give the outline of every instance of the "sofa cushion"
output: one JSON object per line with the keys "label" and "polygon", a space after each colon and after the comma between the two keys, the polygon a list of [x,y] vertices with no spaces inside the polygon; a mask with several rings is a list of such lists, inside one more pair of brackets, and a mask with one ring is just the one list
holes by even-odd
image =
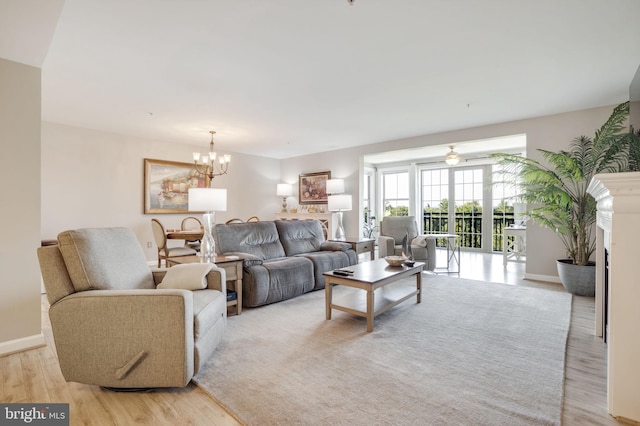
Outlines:
{"label": "sofa cushion", "polygon": [[251,254],[262,260],[284,257],[285,253],[279,238],[278,232],[274,223],[270,221],[263,221],[259,222],[252,222],[229,224],[215,224],[215,234],[217,251],[222,254],[234,252],[239,252]]}
{"label": "sofa cushion", "polygon": [[324,235],[321,223],[317,220],[276,220],[275,224],[281,240],[286,256],[293,256],[304,253],[314,252],[319,250],[324,240]]}
{"label": "sofa cushion", "polygon": [[325,279],[322,273],[336,269],[344,268],[352,265],[356,263],[355,253],[352,249],[348,251],[321,251],[305,253],[297,255],[295,257],[304,257],[310,260],[313,264],[315,281],[314,290],[325,288]]}
{"label": "sofa cushion", "polygon": [[351,244],[345,242],[333,241],[326,241],[321,244],[320,250],[333,251],[347,251],[352,249],[352,248]]}
{"label": "sofa cushion", "polygon": [[155,287],[151,270],[147,265],[145,255],[133,232],[127,228],[88,228],[62,232],[58,236],[59,248],[74,287],[77,291],[96,289],[100,290],[113,289],[154,289]]}
{"label": "sofa cushion", "polygon": [[254,307],[289,299],[310,291],[314,288],[314,268],[312,263],[309,259],[302,257],[284,257],[266,261],[261,265],[256,265],[244,269],[243,280],[243,306]]}

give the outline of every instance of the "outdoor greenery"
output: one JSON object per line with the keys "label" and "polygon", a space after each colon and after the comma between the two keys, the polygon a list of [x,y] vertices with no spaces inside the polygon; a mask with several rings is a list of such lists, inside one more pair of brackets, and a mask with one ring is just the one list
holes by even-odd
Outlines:
{"label": "outdoor greenery", "polygon": [[546,164],[533,159],[510,154],[500,153],[492,155],[503,168],[503,178],[501,183],[517,183],[517,197],[529,206],[526,216],[541,226],[554,230],[563,242],[568,256],[575,265],[586,265],[595,250],[595,237],[593,230],[596,219],[596,202],[586,190],[593,176],[599,173],[613,173],[638,169],[640,165],[640,153],[637,136],[631,128],[625,129],[625,123],[629,115],[629,101],[615,107],[609,118],[595,133],[594,137],[581,136],[573,140],[568,150],[552,151],[538,149]]}
{"label": "outdoor greenery", "polygon": [[[422,217],[417,219],[422,222],[422,229],[427,233],[447,233],[452,232],[461,237],[460,246],[470,248],[481,248],[483,237],[482,229],[483,219],[483,209],[478,201],[471,201],[455,207],[455,216],[451,226],[448,214],[449,200],[444,198],[434,207],[428,206],[423,209]],[[514,206],[503,200],[493,208],[492,221],[492,240],[491,247],[493,251],[503,251],[503,228],[514,223]],[[391,207],[388,203],[385,209],[385,216],[396,216],[392,213],[402,213],[401,216],[408,216],[408,206]],[[362,233],[366,236],[371,236],[372,224],[367,223],[368,212],[365,211],[365,225]],[[445,246],[447,240],[438,241],[438,246]]]}

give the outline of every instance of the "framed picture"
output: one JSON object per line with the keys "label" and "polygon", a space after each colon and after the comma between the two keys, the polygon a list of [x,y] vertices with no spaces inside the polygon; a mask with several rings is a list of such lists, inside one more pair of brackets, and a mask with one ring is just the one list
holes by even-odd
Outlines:
{"label": "framed picture", "polygon": [[304,174],[299,175],[299,204],[303,205],[308,204],[327,204],[328,200],[326,190],[326,183],[328,179],[331,179],[331,174],[330,170],[325,172],[320,172]]}
{"label": "framed picture", "polygon": [[188,212],[188,189],[198,187],[209,187],[209,179],[196,172],[194,164],[144,158],[144,214],[179,214]]}

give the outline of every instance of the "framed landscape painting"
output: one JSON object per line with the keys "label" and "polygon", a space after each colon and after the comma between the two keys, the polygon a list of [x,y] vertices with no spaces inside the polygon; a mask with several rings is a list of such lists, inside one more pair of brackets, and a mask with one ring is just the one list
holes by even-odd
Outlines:
{"label": "framed landscape painting", "polygon": [[308,204],[327,204],[328,200],[326,190],[326,184],[327,180],[331,179],[331,174],[330,170],[325,172],[320,172],[304,174],[299,175],[299,204],[303,205]]}
{"label": "framed landscape painting", "polygon": [[194,164],[144,158],[144,214],[179,214],[188,212],[188,188],[209,187],[208,178],[197,173]]}

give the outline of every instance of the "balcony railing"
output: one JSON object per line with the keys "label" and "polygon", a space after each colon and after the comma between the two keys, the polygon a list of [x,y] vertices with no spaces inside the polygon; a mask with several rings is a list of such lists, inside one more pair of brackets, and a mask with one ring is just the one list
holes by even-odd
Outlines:
{"label": "balcony railing", "polygon": [[[455,227],[452,233],[459,236],[461,247],[466,248],[482,248],[482,213],[455,212]],[[513,212],[507,213],[494,213],[492,223],[492,251],[503,251],[503,228],[507,226],[511,225],[515,222]],[[423,213],[423,228],[425,232],[434,234],[443,233],[443,234],[450,233],[449,228],[449,216],[445,213]],[[446,239],[437,239],[437,247],[446,247]]]}

